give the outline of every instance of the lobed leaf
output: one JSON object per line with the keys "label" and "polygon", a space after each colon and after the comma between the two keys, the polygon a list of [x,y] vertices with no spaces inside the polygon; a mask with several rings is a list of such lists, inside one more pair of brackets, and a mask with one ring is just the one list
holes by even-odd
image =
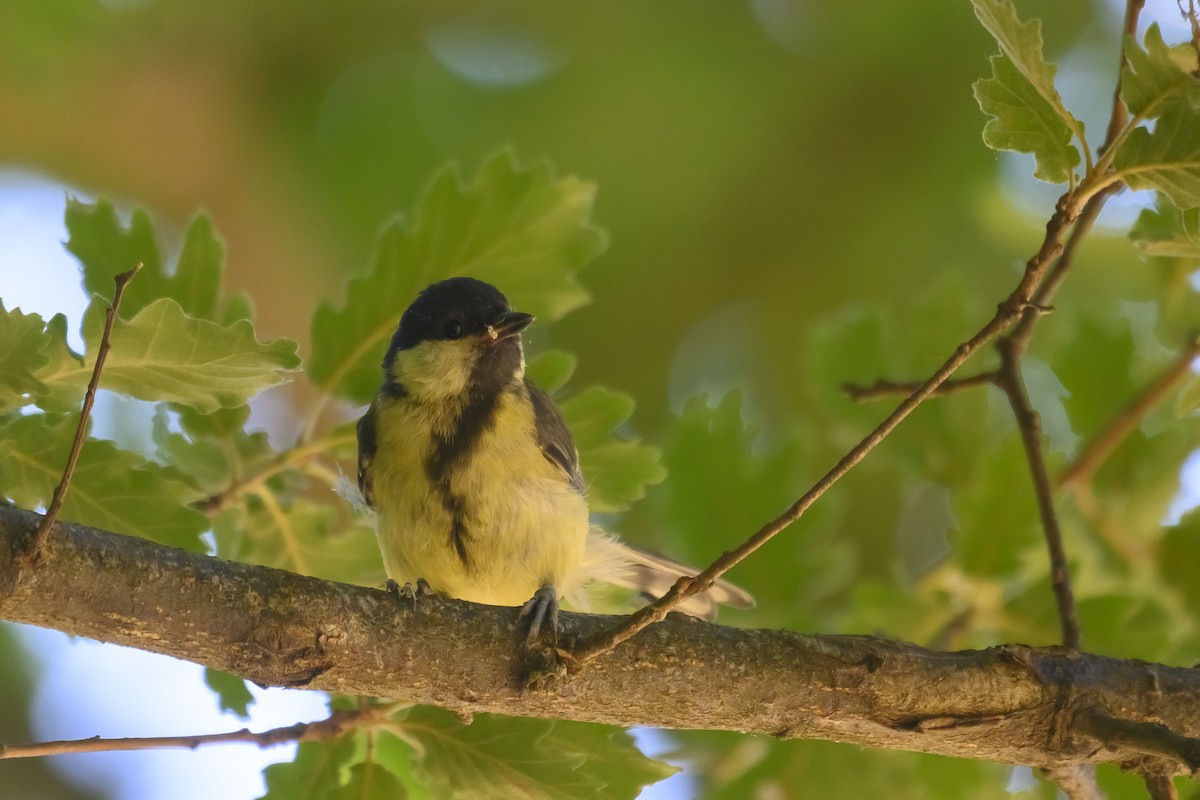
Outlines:
{"label": "lobed leaf", "polygon": [[403,800],[411,796],[402,782],[375,761],[365,761],[350,767],[348,781],[327,796],[332,800]]}
{"label": "lobed leaf", "polygon": [[465,725],[448,711],[424,706],[411,708],[398,726],[407,747],[382,746],[388,735],[382,735],[378,752],[383,764],[403,776],[411,772],[434,797],[461,800],[519,797],[529,800],[567,800],[583,797],[612,800],[636,797],[642,788],[672,775],[677,769],[641,754],[627,733],[604,726],[477,714],[470,725]]}
{"label": "lobed leaf", "polygon": [[1160,192],[1180,209],[1190,209],[1200,206],[1200,107],[1187,104],[1172,104],[1157,120],[1153,131],[1140,127],[1132,131],[1117,151],[1114,162],[1117,175],[1135,190],[1152,189]]}
{"label": "lobed leaf", "polygon": [[225,248],[215,235],[210,218],[202,213],[194,217],[185,234],[183,246],[174,268],[168,271],[149,216],[141,209],[134,209],[128,227],[122,225],[112,204],[104,200],[90,205],[71,198],[67,205],[65,220],[68,233],[67,249],[81,262],[85,292],[111,301],[116,276],[142,263],[144,268],[124,292],[121,309],[124,316],[132,316],[161,298],[172,298],[189,314],[206,319],[216,319]]}
{"label": "lobed leaf", "polygon": [[225,557],[327,579],[362,585],[381,584],[385,577],[376,539],[372,531],[364,527],[334,528],[337,513],[332,496],[329,502],[320,504],[304,499],[285,501],[267,489],[262,495],[250,497],[244,507],[225,512],[213,523],[219,553]]}
{"label": "lobed leaf", "polygon": [[[90,439],[84,444],[62,512],[62,518],[103,529],[150,539],[167,545],[200,551],[205,549],[198,535],[209,527],[205,517],[187,506],[199,498],[196,492],[177,479],[175,472],[115,446],[111,441]],[[32,509],[48,503],[61,476],[76,429],[78,414],[44,414],[13,417],[0,421],[0,481],[5,497],[19,506]]]}
{"label": "lobed leaf", "polygon": [[577,360],[574,355],[560,350],[552,350],[540,354],[529,361],[526,368],[526,376],[538,386],[548,393],[554,393],[563,387],[569,380],[576,368]]}
{"label": "lobed leaf", "polygon": [[[1014,75],[1005,75],[1003,81],[1011,91],[1019,80],[1028,86],[1081,143],[1085,141],[1083,124],[1066,109],[1055,85],[1056,66],[1045,61],[1043,52],[1044,48],[1040,20],[1034,19],[1027,23],[1021,22],[1012,3],[1007,0],[971,0],[976,16],[997,42],[1004,57],[1014,70]],[[1024,98],[1029,93],[1022,89],[1018,94]],[[993,58],[993,70],[997,62]]]}
{"label": "lobed leaf", "polygon": [[46,325],[45,331],[49,337],[49,342],[44,352],[49,359],[37,375],[42,387],[35,397],[36,405],[48,412],[64,412],[78,409],[82,401],[90,374],[90,369],[85,370],[83,357],[71,350],[67,342],[67,321],[64,314],[56,314]]}
{"label": "lobed leaf", "polygon": [[27,397],[42,392],[45,387],[36,375],[51,361],[45,351],[50,345],[50,337],[45,331],[45,324],[38,314],[25,314],[18,309],[6,310],[0,299],[0,412],[21,407],[28,403]]}
{"label": "lobed leaf", "polygon": [[1152,130],[1144,126],[1133,129],[1116,150],[1114,161],[1117,175],[1134,190],[1151,189],[1159,191],[1180,209],[1190,209],[1200,206],[1200,79],[1181,64],[1176,52],[1165,44],[1158,25],[1151,25],[1144,38],[1145,50],[1131,40],[1126,47],[1127,65],[1122,76],[1122,98],[1139,121],[1156,120]]}
{"label": "lobed leaf", "polygon": [[1200,208],[1182,210],[1160,200],[1153,209],[1142,209],[1129,234],[1130,238],[1147,256],[1180,259],[1191,262],[1193,267],[1200,266]]}
{"label": "lobed leaf", "polygon": [[336,789],[344,783],[343,772],[354,757],[356,746],[353,736],[343,736],[328,741],[316,742],[304,742],[299,745],[294,761],[269,765],[264,771],[267,791],[259,800],[327,800]]}
{"label": "lobed leaf", "polygon": [[[249,414],[248,406],[223,409],[205,415],[187,406],[169,406],[161,403],[155,410],[152,426],[152,437],[157,449],[157,456],[163,463],[177,467],[200,490],[209,495],[223,491],[240,476],[252,474],[274,456],[265,431],[247,432],[244,427]],[[172,429],[171,412],[177,413],[179,430]]]}
{"label": "lobed leaf", "polygon": [[207,686],[217,695],[219,710],[231,712],[241,719],[249,719],[248,707],[256,701],[248,689],[244,679],[213,668],[204,668],[204,679]]}
{"label": "lobed leaf", "polygon": [[[113,327],[110,350],[101,379],[104,388],[145,400],[188,404],[203,412],[242,405],[252,396],[287,379],[286,373],[299,367],[295,342],[281,339],[265,344],[257,341],[251,323],[244,319],[227,326],[190,316],[173,299],[159,298],[142,309],[131,319],[119,319]],[[103,325],[103,313],[95,302],[84,317],[83,332],[90,353],[98,347]],[[86,382],[91,369],[81,367],[72,374],[64,375],[59,379]]]}
{"label": "lobed leaf", "polygon": [[990,60],[993,72],[993,78],[976,81],[973,87],[975,97],[982,111],[990,117],[983,130],[984,143],[993,149],[1032,153],[1036,161],[1035,178],[1051,183],[1067,183],[1080,161],[1080,153],[1071,143],[1072,131],[1059,113],[1018,70],[1015,64],[1006,56],[993,56]]}
{"label": "lobed leaf", "polygon": [[366,274],[349,282],[346,303],[340,310],[326,303],[315,312],[312,328],[313,353],[308,368],[312,380],[326,391],[362,405],[369,401],[380,382],[379,365],[401,314],[420,289],[440,279],[467,274],[496,284],[517,307],[553,321],[587,302],[589,296],[575,281],[574,273],[604,249],[605,235],[589,221],[595,187],[574,177],[557,178],[547,163],[520,167],[511,152],[503,151],[486,161],[473,181],[464,186],[453,166],[442,170],[424,192],[410,220],[398,219],[386,227],[379,239]]}
{"label": "lobed leaf", "polygon": [[659,451],[634,439],[623,439],[614,435],[617,428],[626,422],[633,413],[634,400],[628,395],[599,387],[592,387],[561,402],[560,409],[573,434],[586,484],[591,512],[603,513],[624,510],[632,502],[644,496],[646,486],[662,482],[666,476]]}
{"label": "lobed leaf", "polygon": [[[1132,114],[1143,119],[1155,118],[1162,107],[1197,90],[1197,82],[1180,63],[1172,48],[1168,47],[1164,41],[1158,24],[1154,23],[1148,28],[1144,37],[1144,51],[1132,38],[1128,41],[1125,50],[1126,64],[1122,72],[1121,95],[1123,101]],[[1196,54],[1188,48],[1194,64]]]}

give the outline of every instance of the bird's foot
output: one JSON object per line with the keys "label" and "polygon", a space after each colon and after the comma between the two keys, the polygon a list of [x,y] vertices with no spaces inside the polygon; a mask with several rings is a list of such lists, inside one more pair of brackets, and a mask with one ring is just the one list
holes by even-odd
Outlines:
{"label": "bird's foot", "polygon": [[433,591],[429,583],[423,578],[419,578],[415,585],[407,581],[402,587],[394,579],[388,578],[385,587],[387,592],[399,598],[410,600],[415,608],[418,597],[427,597],[432,595]]}
{"label": "bird's foot", "polygon": [[523,644],[526,651],[532,651],[543,645],[553,647],[558,643],[558,619],[559,607],[556,589],[551,585],[546,585],[537,590],[533,597],[522,606],[517,619],[518,636],[524,631]]}

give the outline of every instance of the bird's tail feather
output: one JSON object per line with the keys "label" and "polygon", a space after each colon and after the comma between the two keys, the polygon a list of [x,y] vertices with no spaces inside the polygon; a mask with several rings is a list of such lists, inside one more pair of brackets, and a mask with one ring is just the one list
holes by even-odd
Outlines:
{"label": "bird's tail feather", "polygon": [[[654,600],[664,595],[679,578],[698,574],[701,570],[658,554],[630,546],[598,527],[590,528],[581,571],[587,577],[633,590]],[[710,589],[685,601],[677,610],[709,621],[716,618],[718,604],[738,608],[754,607],[754,599],[750,594],[730,582],[718,579]]]}

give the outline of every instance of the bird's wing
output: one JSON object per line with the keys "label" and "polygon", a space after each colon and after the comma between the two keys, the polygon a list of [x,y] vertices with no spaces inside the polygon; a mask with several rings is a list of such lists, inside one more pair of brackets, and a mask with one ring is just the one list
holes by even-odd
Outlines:
{"label": "bird's wing", "polygon": [[531,382],[525,381],[534,410],[537,440],[545,457],[552,463],[561,468],[570,484],[582,494],[585,489],[577,451],[569,428],[549,395]]}
{"label": "bird's wing", "polygon": [[357,475],[359,489],[367,505],[373,507],[374,501],[371,469],[376,450],[376,413],[374,403],[357,423],[358,453],[358,468]]}

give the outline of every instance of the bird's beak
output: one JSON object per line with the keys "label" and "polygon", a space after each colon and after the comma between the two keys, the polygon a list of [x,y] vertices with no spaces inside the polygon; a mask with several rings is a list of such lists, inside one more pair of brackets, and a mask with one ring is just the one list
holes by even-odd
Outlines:
{"label": "bird's beak", "polygon": [[534,321],[535,316],[520,312],[510,311],[499,315],[485,330],[482,337],[485,343],[493,345],[510,338],[516,337]]}

